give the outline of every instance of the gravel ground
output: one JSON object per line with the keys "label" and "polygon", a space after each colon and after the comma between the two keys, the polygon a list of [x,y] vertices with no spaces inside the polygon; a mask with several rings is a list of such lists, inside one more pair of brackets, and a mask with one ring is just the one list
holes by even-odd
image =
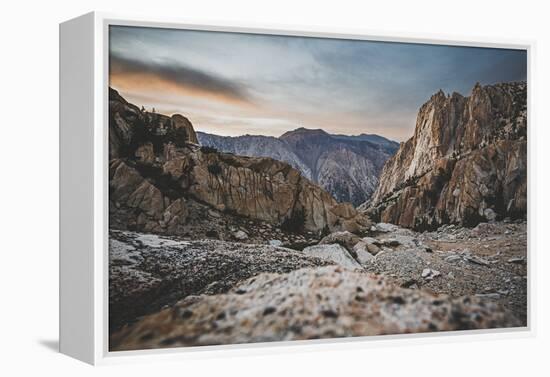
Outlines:
{"label": "gravel ground", "polygon": [[[453,226],[445,226],[434,232],[417,233],[401,228],[391,232],[376,234],[375,239],[380,240],[396,239],[401,241],[399,245],[394,247],[386,246],[384,251],[364,265],[366,270],[388,276],[404,287],[448,294],[453,296],[476,295],[484,300],[498,302],[505,308],[511,310],[526,326],[527,316],[527,227],[525,222],[514,223],[506,222],[498,222],[493,224],[483,223],[472,229]],[[432,273],[423,278],[423,270],[429,270],[437,272],[436,276]]]}

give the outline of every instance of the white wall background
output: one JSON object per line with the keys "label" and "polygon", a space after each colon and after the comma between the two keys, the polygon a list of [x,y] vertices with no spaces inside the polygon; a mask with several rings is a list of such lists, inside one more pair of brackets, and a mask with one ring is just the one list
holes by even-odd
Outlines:
{"label": "white wall background", "polygon": [[[1,155],[0,216],[0,274],[1,300],[0,373],[5,376],[29,374],[92,375],[162,375],[180,373],[190,376],[254,375],[269,376],[300,375],[443,375],[448,376],[479,375],[541,375],[549,370],[549,283],[547,239],[548,225],[548,162],[547,151],[549,127],[548,107],[550,44],[549,12],[542,1],[500,1],[490,2],[463,0],[453,2],[433,1],[368,1],[228,0],[120,0],[36,1],[20,0],[3,3],[1,15],[1,68],[0,93],[2,97],[0,151]],[[537,43],[532,84],[534,101],[531,124],[537,127],[529,145],[537,152],[532,161],[532,245],[536,254],[537,289],[536,296],[537,336],[532,338],[488,340],[472,342],[461,336],[450,341],[426,340],[419,343],[407,341],[394,345],[338,347],[322,347],[316,353],[293,347],[290,351],[242,357],[221,357],[205,361],[199,359],[167,363],[93,368],[52,351],[57,346],[58,316],[58,23],[92,10],[128,12],[132,14],[181,17],[213,22],[219,20],[262,23],[362,29],[390,34],[394,32],[441,33],[448,37],[466,39],[470,36],[534,39]]]}

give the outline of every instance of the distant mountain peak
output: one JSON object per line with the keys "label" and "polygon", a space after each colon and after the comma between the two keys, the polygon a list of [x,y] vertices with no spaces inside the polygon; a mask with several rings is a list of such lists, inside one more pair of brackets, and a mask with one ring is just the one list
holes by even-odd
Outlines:
{"label": "distant mountain peak", "polygon": [[309,136],[313,136],[317,135],[322,136],[329,136],[331,135],[322,129],[311,129],[303,127],[299,127],[299,128],[289,131],[286,132],[279,137],[282,139],[297,135]]}
{"label": "distant mountain peak", "polygon": [[300,127],[285,133],[278,138],[267,136],[254,136],[246,135],[235,137],[224,137],[198,132],[199,142],[203,145],[214,147],[219,150],[239,155],[263,157],[269,157],[286,162],[300,171],[302,175],[318,184],[330,193],[340,202],[350,202],[356,205],[361,203],[368,199],[378,183],[378,176],[384,163],[400,147],[397,143],[377,135],[348,136],[344,135],[332,135],[321,129],[311,129]]}

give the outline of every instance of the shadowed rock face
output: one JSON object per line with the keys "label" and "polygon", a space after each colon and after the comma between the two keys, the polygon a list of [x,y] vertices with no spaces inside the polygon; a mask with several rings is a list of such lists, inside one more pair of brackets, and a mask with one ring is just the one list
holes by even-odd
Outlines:
{"label": "shadowed rock face", "polygon": [[482,87],[478,84],[473,89],[470,97],[464,97],[457,93],[447,96],[440,91],[420,108],[413,137],[401,145],[396,154],[386,163],[380,178],[380,183],[370,202],[369,214],[378,220],[416,229],[430,229],[446,223],[455,223],[471,226],[483,221],[509,217],[525,217],[527,205],[527,155],[526,82],[517,82]]}
{"label": "shadowed rock face", "polygon": [[236,156],[196,145],[196,136],[190,122],[182,116],[175,115],[170,118],[154,113],[147,113],[128,103],[116,91],[111,91],[110,103],[111,111],[111,137],[110,186],[111,216],[116,218],[123,214],[128,223],[135,224],[133,228],[141,231],[177,234],[180,226],[186,222],[186,201],[192,200],[207,204],[219,211],[255,219],[299,231],[345,230],[358,231],[370,226],[366,216],[357,212],[350,203],[339,203],[327,192],[304,177],[288,164],[268,158]]}
{"label": "shadowed rock face", "polygon": [[186,346],[296,340],[309,339],[458,330],[520,326],[512,314],[503,311],[495,304],[474,297],[452,298],[444,295],[436,296],[423,291],[400,288],[388,282],[383,277],[333,266],[306,268],[284,274],[260,274],[237,286],[227,293],[213,296],[196,296],[185,299],[172,307],[145,317],[137,323],[111,336],[111,350],[126,350]]}

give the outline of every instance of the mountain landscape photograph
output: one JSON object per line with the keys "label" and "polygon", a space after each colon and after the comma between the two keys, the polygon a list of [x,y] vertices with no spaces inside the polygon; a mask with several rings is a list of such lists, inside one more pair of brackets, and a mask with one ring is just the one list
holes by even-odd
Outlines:
{"label": "mountain landscape photograph", "polygon": [[528,327],[527,198],[527,50],[511,49],[123,26],[109,26],[109,118],[109,351],[118,351],[419,333]]}

